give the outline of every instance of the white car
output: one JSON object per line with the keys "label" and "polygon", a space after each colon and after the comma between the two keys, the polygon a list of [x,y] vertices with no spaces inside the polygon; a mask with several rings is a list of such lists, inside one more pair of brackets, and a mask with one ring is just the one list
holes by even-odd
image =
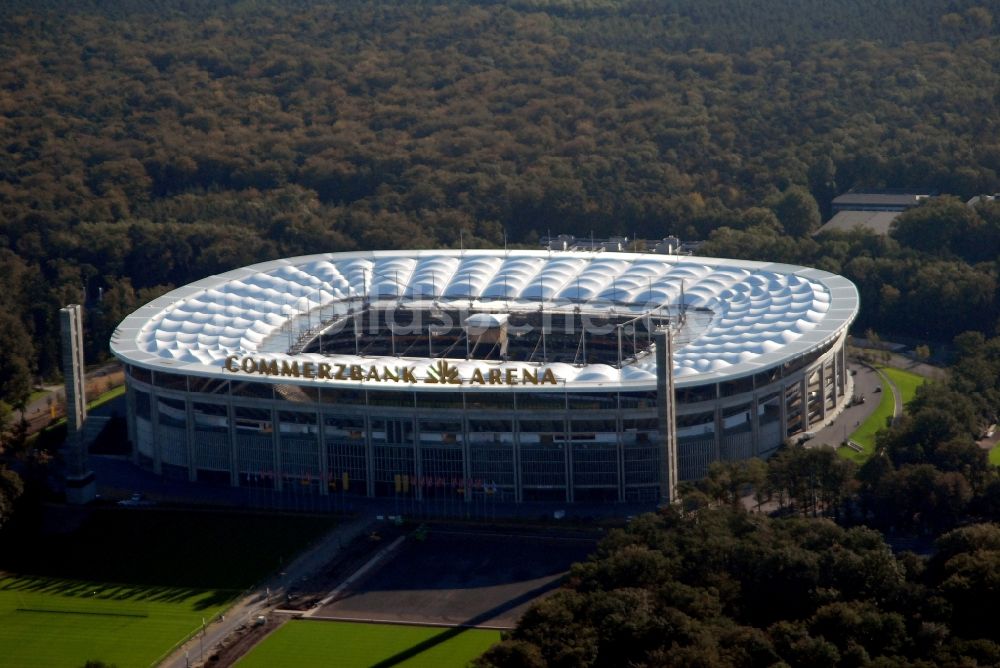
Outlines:
{"label": "white car", "polygon": [[156,503],[146,498],[141,494],[139,493],[134,493],[129,498],[118,501],[118,506],[133,507],[138,507],[151,506]]}

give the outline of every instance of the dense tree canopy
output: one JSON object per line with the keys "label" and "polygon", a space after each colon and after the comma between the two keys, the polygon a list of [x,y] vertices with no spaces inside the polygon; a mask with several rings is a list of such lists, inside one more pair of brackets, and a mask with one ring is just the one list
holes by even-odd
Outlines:
{"label": "dense tree canopy", "polygon": [[[898,226],[898,245],[853,238],[818,245],[808,237],[835,193],[851,187],[897,186],[968,196],[1000,189],[995,90],[1000,86],[1000,50],[990,10],[971,0],[900,2],[756,0],[751,3],[629,0],[482,2],[384,2],[136,0],[115,3],[11,0],[0,6],[0,264],[13,289],[1,299],[33,342],[32,371],[50,376],[57,367],[55,307],[86,298],[91,358],[102,353],[117,318],[165,288],[256,260],[312,251],[456,245],[531,243],[547,231],[707,239],[719,250],[840,268],[863,285],[864,325],[946,339],[969,327],[990,333],[997,317],[996,259],[988,244],[965,238],[941,245],[927,216],[945,215],[976,235],[996,232],[995,208],[971,216],[949,204]],[[951,310],[927,319],[925,303]]]}
{"label": "dense tree canopy", "polygon": [[9,469],[4,465],[0,465],[0,528],[13,513],[15,502],[23,492],[24,487],[23,482],[17,473]]}
{"label": "dense tree canopy", "polygon": [[929,561],[906,552],[895,557],[879,533],[865,528],[844,529],[828,521],[802,518],[779,520],[722,507],[682,516],[674,512],[639,517],[625,530],[613,531],[589,560],[572,568],[566,588],[530,608],[512,633],[479,660],[479,666],[769,666],[779,664],[798,666],[930,666],[991,664],[1000,659],[1000,634],[975,597],[996,594],[996,569],[1000,563],[1000,527],[988,524],[969,526],[941,536],[935,557]]}
{"label": "dense tree canopy", "polygon": [[[90,360],[104,353],[113,328],[130,310],[175,285],[263,259],[299,253],[379,248],[535,243],[545,232],[706,239],[705,254],[808,264],[845,275],[858,285],[863,303],[858,326],[916,338],[957,339],[958,361],[949,383],[921,388],[908,417],[878,436],[879,453],[857,472],[826,450],[787,449],[765,467],[714,467],[689,515],[651,515],[610,536],[593,559],[575,568],[568,588],[533,608],[516,631],[483,660],[484,665],[866,665],[990,665],[1000,663],[997,627],[978,603],[996,596],[1000,546],[997,526],[963,523],[1000,520],[1000,479],[972,438],[1000,412],[1000,340],[993,338],[1000,316],[1000,204],[965,207],[968,196],[1000,191],[1000,39],[991,4],[976,0],[666,0],[362,1],[247,0],[10,0],[0,4],[0,341],[7,356],[0,371],[0,418],[26,397],[28,376],[58,373],[58,307],[85,301]],[[887,238],[860,231],[812,236],[837,193],[859,187],[898,187],[948,194],[900,217]],[[866,527],[941,534],[933,559],[892,555],[878,533]],[[776,521],[727,507],[749,484],[760,501],[772,495],[792,518]],[[21,490],[20,478],[0,468],[0,522]]]}
{"label": "dense tree canopy", "polygon": [[[928,666],[993,665],[1000,661],[1000,631],[982,606],[1000,593],[1000,475],[973,441],[983,424],[996,420],[1000,382],[1000,340],[967,333],[954,342],[960,356],[947,382],[924,385],[908,408],[907,416],[878,434],[878,453],[859,470],[828,447],[787,446],[766,462],[716,462],[679,505],[657,515],[641,516],[622,530],[612,531],[588,561],[573,567],[562,591],[532,606],[516,629],[479,659],[479,666],[772,666]],[[777,500],[779,519],[744,510],[745,496],[751,488],[755,501]],[[922,543],[927,554],[918,556],[903,546]],[[895,553],[879,531],[894,536]]]}

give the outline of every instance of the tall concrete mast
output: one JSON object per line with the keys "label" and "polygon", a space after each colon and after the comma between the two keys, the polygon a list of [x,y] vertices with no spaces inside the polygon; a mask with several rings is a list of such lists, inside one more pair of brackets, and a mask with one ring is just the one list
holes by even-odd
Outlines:
{"label": "tall concrete mast", "polygon": [[84,367],[82,309],[80,305],[72,304],[60,310],[63,370],[65,379],[65,390],[67,405],[67,421],[68,431],[65,461],[66,467],[66,494],[67,502],[75,504],[84,504],[94,499],[96,495],[96,485],[93,473],[88,469],[86,445],[83,431],[87,416],[84,380]]}
{"label": "tall concrete mast", "polygon": [[678,462],[674,380],[673,371],[673,332],[669,326],[657,329],[654,335],[657,366],[657,386],[658,398],[657,402],[659,423],[660,445],[660,504],[665,505],[678,502]]}

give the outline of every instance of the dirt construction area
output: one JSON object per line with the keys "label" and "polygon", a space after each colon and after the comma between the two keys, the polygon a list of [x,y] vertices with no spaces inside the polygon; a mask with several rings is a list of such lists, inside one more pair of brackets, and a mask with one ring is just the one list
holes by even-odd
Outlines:
{"label": "dirt construction area", "polygon": [[461,527],[433,526],[421,538],[410,533],[365,574],[330,602],[310,614],[314,619],[327,619],[503,628],[512,628],[531,602],[556,588],[571,564],[584,559],[596,547],[597,535],[540,535]]}

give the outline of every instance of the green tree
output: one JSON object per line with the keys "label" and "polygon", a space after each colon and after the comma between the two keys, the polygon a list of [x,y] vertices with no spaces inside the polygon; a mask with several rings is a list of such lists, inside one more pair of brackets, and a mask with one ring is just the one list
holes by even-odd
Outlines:
{"label": "green tree", "polygon": [[537,646],[523,641],[505,639],[491,648],[474,662],[474,666],[481,668],[495,667],[500,668],[545,668],[546,662]]}
{"label": "green tree", "polygon": [[808,190],[799,186],[792,186],[777,196],[769,200],[769,206],[774,212],[786,233],[795,237],[804,237],[818,229],[821,222],[820,212],[816,200]]}
{"label": "green tree", "polygon": [[938,197],[920,206],[906,211],[893,221],[891,229],[892,236],[903,245],[936,255],[958,254],[968,260],[974,261],[987,258],[991,250],[982,248],[981,231],[985,226],[975,211],[956,198],[950,197]]}
{"label": "green tree", "polygon": [[17,473],[9,469],[4,465],[0,465],[0,528],[10,518],[13,513],[15,503],[24,491],[24,487],[23,482]]}
{"label": "green tree", "polygon": [[0,349],[3,353],[0,357],[0,400],[18,409],[22,409],[30,394],[32,383],[32,375],[31,370],[34,358],[31,340],[22,322],[10,313],[0,311]]}
{"label": "green tree", "polygon": [[809,186],[810,190],[819,205],[824,218],[829,217],[831,202],[837,193],[836,172],[836,167],[832,158],[827,154],[823,154],[814,161],[808,170]]}

